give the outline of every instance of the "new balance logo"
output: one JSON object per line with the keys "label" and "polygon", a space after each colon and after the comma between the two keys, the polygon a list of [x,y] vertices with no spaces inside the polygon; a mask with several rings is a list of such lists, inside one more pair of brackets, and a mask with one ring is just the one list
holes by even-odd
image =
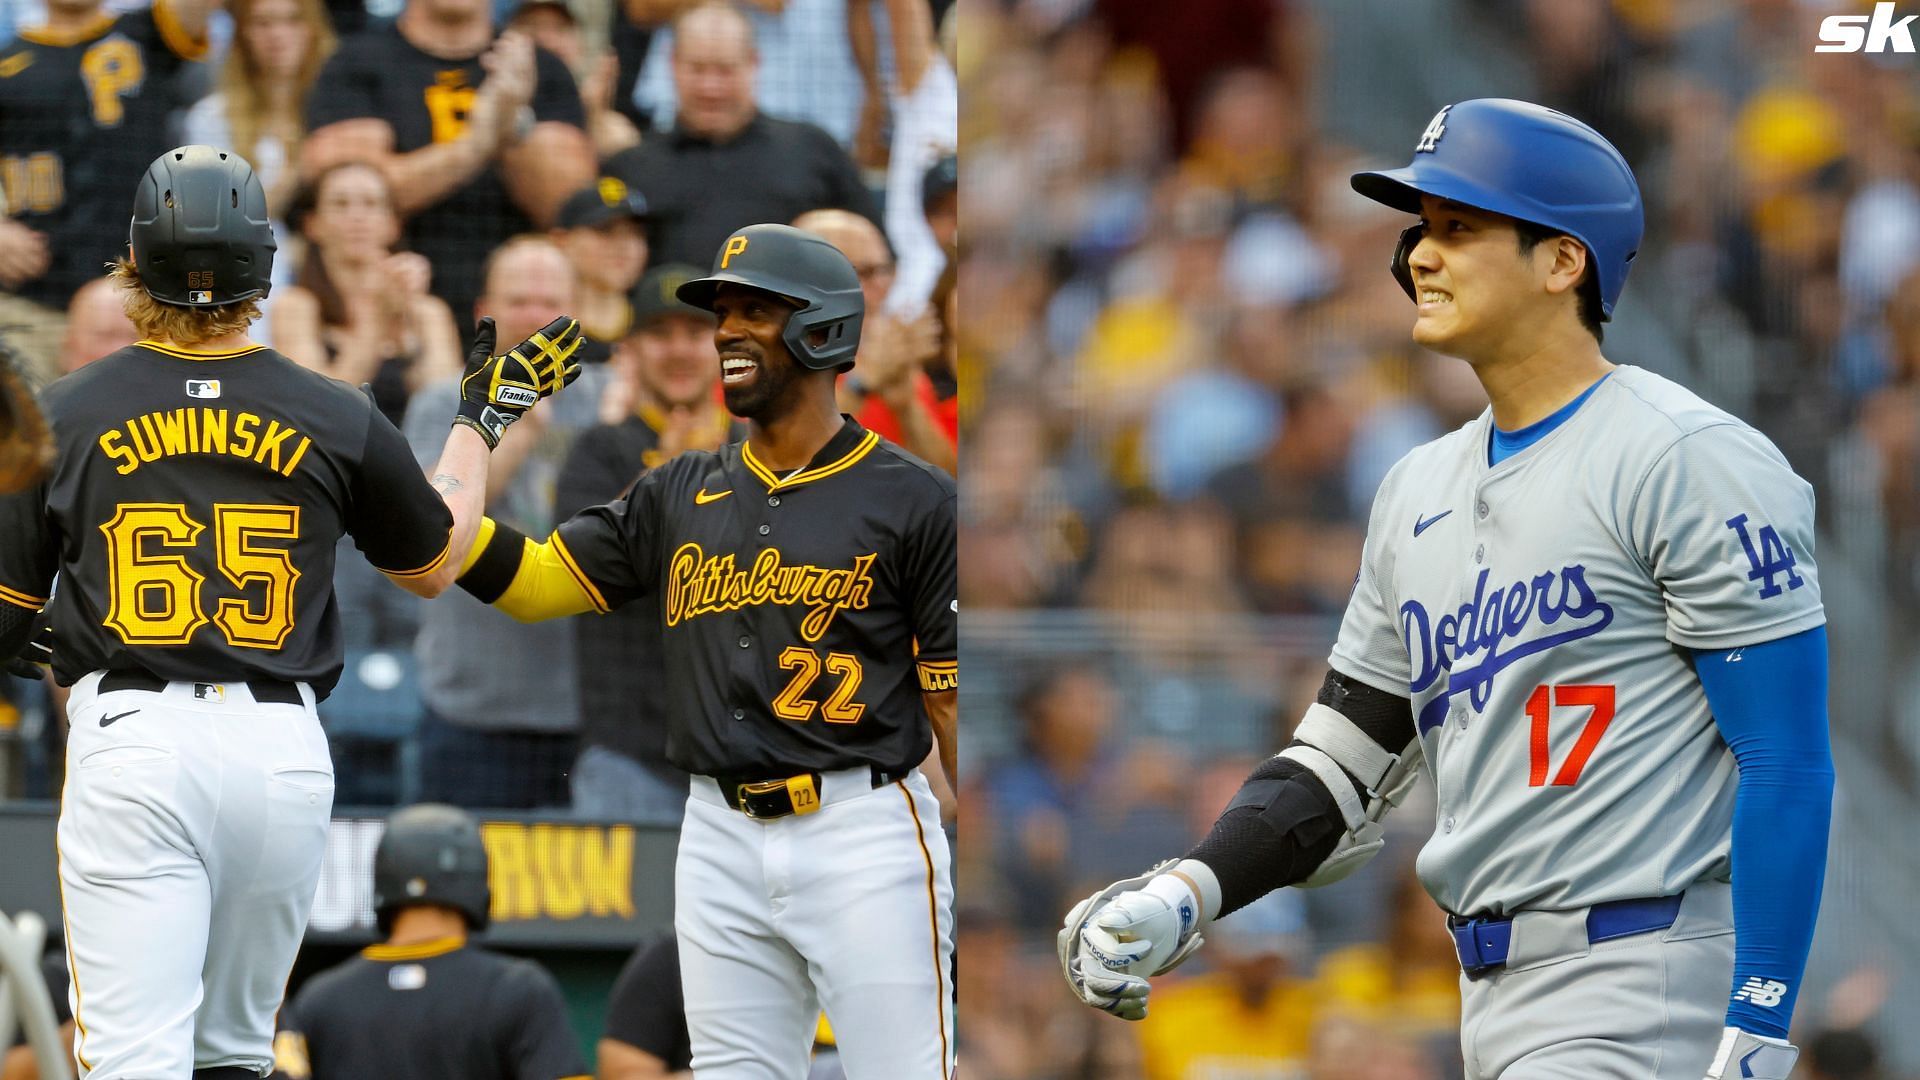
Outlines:
{"label": "new balance logo", "polygon": [[1745,1001],[1758,1006],[1770,1008],[1780,1005],[1789,988],[1786,984],[1775,980],[1764,980],[1758,977],[1750,977],[1746,982],[1734,995],[1734,1001]]}
{"label": "new balance logo", "polygon": [[1875,3],[1872,15],[1835,15],[1824,18],[1820,25],[1820,44],[1815,47],[1815,52],[1915,53],[1915,44],[1909,27],[1920,15],[1911,15],[1895,20],[1896,4],[1890,0]]}

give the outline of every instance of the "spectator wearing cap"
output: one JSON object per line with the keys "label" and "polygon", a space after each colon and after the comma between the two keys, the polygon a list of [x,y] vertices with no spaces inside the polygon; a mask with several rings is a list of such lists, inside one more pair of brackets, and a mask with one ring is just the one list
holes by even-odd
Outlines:
{"label": "spectator wearing cap", "polygon": [[656,259],[708,266],[725,238],[740,227],[761,222],[786,222],[809,210],[824,207],[849,209],[877,223],[879,209],[848,154],[827,132],[811,124],[774,118],[761,112],[754,92],[758,61],[752,23],[737,9],[725,3],[703,3],[676,19],[671,63],[679,100],[673,128],[609,159],[603,170],[646,194],[649,206],[649,236]]}
{"label": "spectator wearing cap", "polygon": [[322,70],[307,103],[309,134],[300,151],[300,172],[309,180],[335,163],[357,159],[374,163],[389,179],[396,209],[406,223],[406,246],[432,262],[433,292],[447,302],[463,334],[470,333],[473,305],[482,288],[481,268],[490,252],[514,235],[551,224],[564,198],[595,180],[595,155],[585,132],[582,100],[572,76],[560,60],[517,31],[496,34],[487,0],[410,0],[394,23],[377,25],[342,45]]}
{"label": "spectator wearing cap", "polygon": [[957,402],[952,394],[942,401],[925,367],[942,359],[940,317],[929,309],[909,320],[883,310],[884,301],[895,280],[895,267],[883,235],[871,221],[844,210],[817,210],[800,215],[792,224],[828,240],[846,256],[860,278],[867,310],[854,370],[840,382],[842,405],[864,426],[953,474],[957,467]]}
{"label": "spectator wearing cap", "polygon": [[950,153],[936,161],[929,167],[922,178],[920,193],[920,205],[934,239],[943,252],[954,252],[957,246],[958,216],[959,212],[958,191],[958,156]]}
{"label": "spectator wearing cap", "polygon": [[573,264],[579,284],[574,312],[589,340],[580,358],[586,363],[606,360],[613,344],[626,336],[630,328],[633,291],[648,262],[648,244],[644,229],[648,211],[645,198],[614,177],[602,177],[594,184],[576,191],[561,205],[552,236]]}
{"label": "spectator wearing cap", "polygon": [[[712,314],[678,300],[677,286],[705,273],[690,264],[671,264],[648,271],[632,294],[631,330],[615,347],[605,404],[613,403],[617,414],[578,437],[560,473],[556,491],[556,519],[561,521],[584,508],[616,500],[642,473],[688,449],[713,449],[738,434],[716,395],[719,372]],[[687,777],[665,760],[666,701],[656,690],[663,682],[660,597],[651,595],[604,615],[582,615],[572,621],[579,669],[594,676],[580,681],[579,724],[582,751],[570,777],[574,811],[585,818],[678,826],[687,796]]]}

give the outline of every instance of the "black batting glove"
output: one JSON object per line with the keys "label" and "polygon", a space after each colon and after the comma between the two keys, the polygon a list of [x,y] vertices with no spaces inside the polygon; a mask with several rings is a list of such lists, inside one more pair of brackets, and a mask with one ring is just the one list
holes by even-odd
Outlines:
{"label": "black batting glove", "polygon": [[578,321],[564,316],[553,321],[504,354],[491,356],[497,335],[492,317],[480,319],[461,383],[461,401],[455,423],[467,425],[479,433],[490,449],[496,447],[503,432],[543,398],[550,396],[579,376],[581,368],[574,357],[583,341]]}
{"label": "black batting glove", "polygon": [[52,626],[43,622],[37,633],[18,655],[8,662],[6,669],[8,673],[21,678],[37,681],[41,679],[45,665],[50,665],[52,660],[53,634]]}

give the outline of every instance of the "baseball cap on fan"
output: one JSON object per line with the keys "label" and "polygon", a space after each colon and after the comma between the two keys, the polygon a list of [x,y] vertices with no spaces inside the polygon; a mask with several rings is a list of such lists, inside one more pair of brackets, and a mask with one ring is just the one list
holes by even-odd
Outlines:
{"label": "baseball cap on fan", "polygon": [[629,188],[623,181],[613,177],[601,177],[595,184],[577,191],[564,201],[555,219],[560,229],[595,228],[623,218],[644,222],[648,216],[648,206],[643,196]]}
{"label": "baseball cap on fan", "polygon": [[712,324],[716,319],[712,312],[688,303],[678,298],[677,291],[685,282],[704,276],[704,270],[688,264],[670,263],[649,269],[637,284],[631,296],[632,317],[631,328],[639,330],[664,317],[682,314]]}

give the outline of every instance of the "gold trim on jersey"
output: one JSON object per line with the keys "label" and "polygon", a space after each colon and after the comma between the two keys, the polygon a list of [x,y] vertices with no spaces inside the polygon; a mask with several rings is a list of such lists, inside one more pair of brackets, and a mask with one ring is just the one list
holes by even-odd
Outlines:
{"label": "gold trim on jersey", "polygon": [[925,692],[939,692],[956,690],[958,685],[957,670],[957,661],[921,661],[916,664],[921,689]]}
{"label": "gold trim on jersey", "polygon": [[209,40],[205,34],[196,40],[181,23],[169,0],[154,0],[152,11],[155,23],[164,44],[180,58],[191,61],[203,60],[209,51]]}
{"label": "gold trim on jersey", "polygon": [[397,962],[426,959],[448,954],[465,946],[466,941],[463,937],[449,936],[419,943],[401,946],[382,944],[371,945],[362,950],[361,955],[366,959],[384,962]]}
{"label": "gold trim on jersey", "polygon": [[902,781],[895,781],[907,803],[927,870],[926,882],[928,895],[933,967],[936,978],[936,1012],[942,1048],[939,1080],[944,1080],[947,1063],[951,1059],[947,1029],[947,1006],[948,996],[944,982],[946,971],[940,955],[935,867],[925,837],[925,830],[917,811],[912,793]]}
{"label": "gold trim on jersey", "polygon": [[265,350],[267,346],[254,344],[235,350],[218,351],[197,349],[173,345],[149,339],[136,342],[137,345],[177,358],[201,361],[230,359]]}
{"label": "gold trim on jersey", "polygon": [[16,590],[0,585],[0,599],[18,606],[35,611],[41,610],[47,602],[47,597],[35,597],[30,594]]}
{"label": "gold trim on jersey", "polygon": [[[56,883],[61,915],[61,924],[67,952],[69,974],[74,998],[72,1016],[76,1030],[74,1053],[83,1071],[92,1071],[93,1065],[84,1057],[84,1043],[87,1037],[86,1027],[81,1017],[84,1001],[78,972],[79,960],[72,941],[72,920],[65,900],[63,866],[63,857],[56,833]],[[61,801],[63,807],[72,806],[68,799],[73,770],[68,770],[63,782]]]}
{"label": "gold trim on jersey", "polygon": [[16,31],[18,38],[32,43],[50,47],[67,47],[91,40],[104,34],[111,29],[116,19],[113,15],[103,13],[94,20],[82,26],[66,31],[59,31],[45,25],[20,29]]}
{"label": "gold trim on jersey", "polygon": [[788,489],[832,475],[850,467],[869,453],[879,441],[879,435],[869,430],[857,445],[843,457],[829,464],[808,469],[782,480],[755,458],[749,443],[743,441],[741,445],[742,462],[768,487],[769,493]]}
{"label": "gold trim on jersey", "polygon": [[549,545],[592,603],[598,613],[605,614],[611,610],[604,598],[597,588],[583,571],[558,532],[557,530],[550,536]]}
{"label": "gold trim on jersey", "polygon": [[382,573],[393,578],[415,578],[429,574],[439,569],[450,556],[452,536],[450,531],[446,543],[438,554],[428,563],[416,569],[403,571],[381,569]]}

